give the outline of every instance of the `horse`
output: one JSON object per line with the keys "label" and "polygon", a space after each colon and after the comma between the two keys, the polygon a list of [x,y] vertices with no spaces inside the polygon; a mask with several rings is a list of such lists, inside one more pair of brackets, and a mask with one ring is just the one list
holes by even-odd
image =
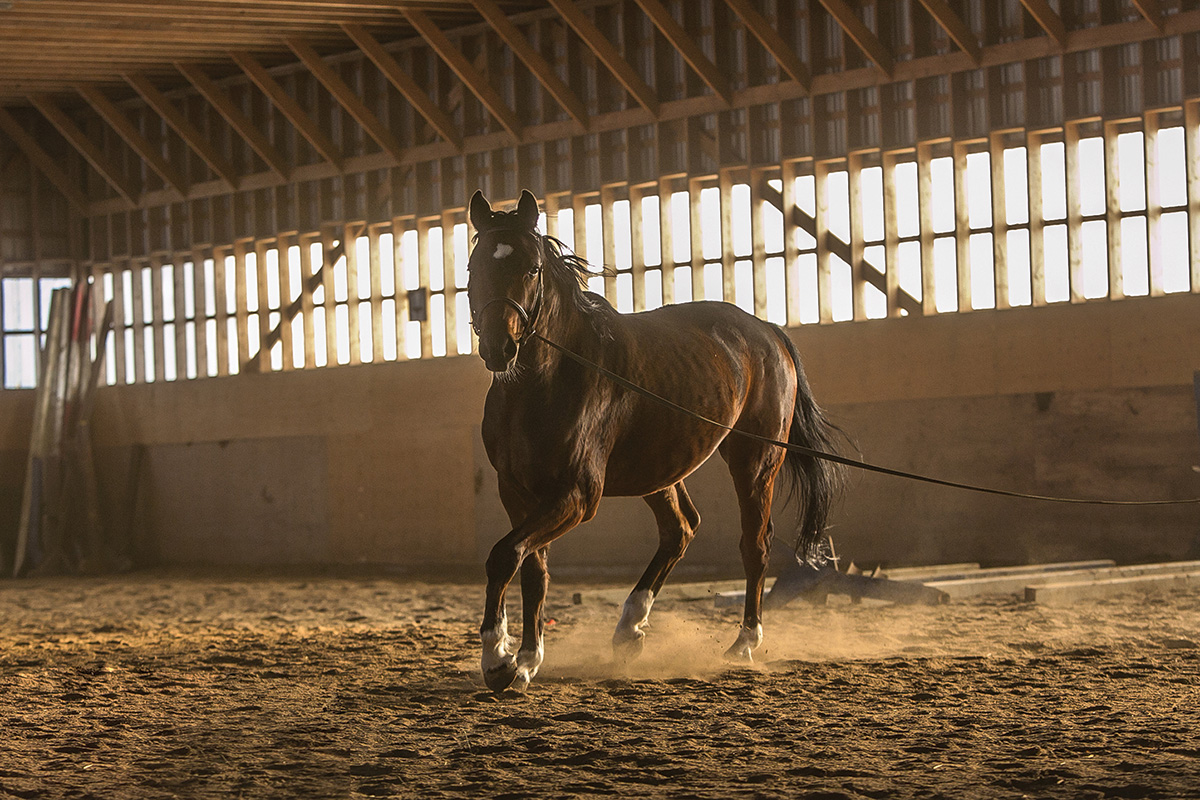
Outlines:
{"label": "horse", "polygon": [[[481,629],[483,678],[491,691],[525,690],[544,660],[544,602],[549,583],[547,556],[550,543],[595,515],[603,496],[641,496],[656,518],[659,540],[656,552],[625,602],[612,639],[615,658],[624,662],[640,654],[652,604],[696,533],[701,518],[683,482],[716,451],[726,461],[737,494],[741,526],[740,548],[747,588],[741,629],[725,657],[747,662],[762,641],[762,595],[772,535],[771,508],[776,479],[785,468],[799,509],[798,557],[810,557],[817,551],[840,480],[839,466],[762,441],[780,440],[827,452],[834,449],[833,427],[815,402],[794,344],[782,329],[724,302],[689,302],[631,314],[618,313],[603,297],[585,290],[590,266],[555,238],[538,232],[539,206],[535,195],[524,189],[513,211],[496,211],[479,190],[470,199],[469,218],[476,232],[468,266],[468,299],[480,357],[492,375],[482,422],[482,437],[512,529],[495,544],[486,561],[487,589]],[[524,614],[520,648],[511,653],[504,595],[519,571]],[[705,422],[622,387],[591,365],[613,373],[710,420]],[[712,421],[761,438],[737,437]]]}

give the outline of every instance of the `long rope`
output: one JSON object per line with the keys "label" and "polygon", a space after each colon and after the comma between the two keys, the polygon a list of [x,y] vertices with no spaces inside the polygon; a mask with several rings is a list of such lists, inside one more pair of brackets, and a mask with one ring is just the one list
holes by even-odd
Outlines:
{"label": "long rope", "polygon": [[801,445],[777,440],[732,427],[706,417],[638,385],[600,365],[547,338],[538,332],[531,332],[533,336],[578,363],[602,375],[620,386],[695,419],[737,435],[779,447],[808,456],[868,471],[947,487],[1000,496],[1061,503],[1114,506],[1158,506],[1200,504],[1200,498],[1176,500],[1144,500],[1140,501],[1070,498],[1047,496],[992,488],[945,480],[875,465],[865,462],[821,451]]}

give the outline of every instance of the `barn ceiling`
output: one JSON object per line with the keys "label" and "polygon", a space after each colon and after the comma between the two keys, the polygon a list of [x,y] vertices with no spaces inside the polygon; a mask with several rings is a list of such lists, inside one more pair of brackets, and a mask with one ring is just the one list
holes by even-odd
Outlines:
{"label": "barn ceiling", "polygon": [[[19,149],[79,209],[109,198],[133,206],[195,195],[197,186],[238,188],[254,174],[285,183],[315,163],[334,174],[556,140],[579,134],[626,129],[810,95],[828,95],[1132,43],[1200,30],[1200,12],[1191,0],[1116,0],[1095,5],[1037,0],[490,0],[0,0],[0,157]],[[63,143],[90,167],[89,177],[62,167]]]}

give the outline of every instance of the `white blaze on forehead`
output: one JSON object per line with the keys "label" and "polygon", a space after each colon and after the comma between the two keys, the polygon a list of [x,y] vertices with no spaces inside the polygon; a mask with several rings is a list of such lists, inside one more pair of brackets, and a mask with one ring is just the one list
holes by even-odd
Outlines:
{"label": "white blaze on forehead", "polygon": [[493,254],[493,258],[498,260],[503,259],[512,254],[513,248],[509,244],[503,243],[499,243],[496,248]]}

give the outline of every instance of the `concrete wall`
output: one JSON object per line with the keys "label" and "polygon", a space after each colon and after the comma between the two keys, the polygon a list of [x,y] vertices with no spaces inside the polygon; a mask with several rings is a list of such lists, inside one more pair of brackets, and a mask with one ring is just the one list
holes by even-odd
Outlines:
{"label": "concrete wall", "polygon": [[[383,564],[405,569],[476,574],[486,549],[508,529],[477,430],[489,377],[476,357],[457,358],[113,388],[100,391],[94,428],[109,522],[147,562],[228,564]],[[794,330],[817,396],[870,461],[947,478],[1040,493],[1124,498],[1200,496],[1200,450],[1192,391],[1192,372],[1200,369],[1200,294],[813,327]],[[974,495],[872,475],[856,475],[832,528],[841,553],[861,564],[978,560],[1001,563],[1064,558],[1111,557],[1123,560],[1200,555],[1200,507],[1140,509],[1064,506]],[[551,561],[557,571],[637,572],[645,565],[656,542],[651,514],[638,499],[609,499],[595,520],[556,543]],[[736,504],[722,463],[703,466],[687,483],[705,521],[681,570],[690,574],[738,575]],[[0,392],[0,533],[15,526],[33,392]],[[131,453],[144,444],[135,513],[129,513]],[[782,537],[789,538],[789,510],[775,516]]]}

